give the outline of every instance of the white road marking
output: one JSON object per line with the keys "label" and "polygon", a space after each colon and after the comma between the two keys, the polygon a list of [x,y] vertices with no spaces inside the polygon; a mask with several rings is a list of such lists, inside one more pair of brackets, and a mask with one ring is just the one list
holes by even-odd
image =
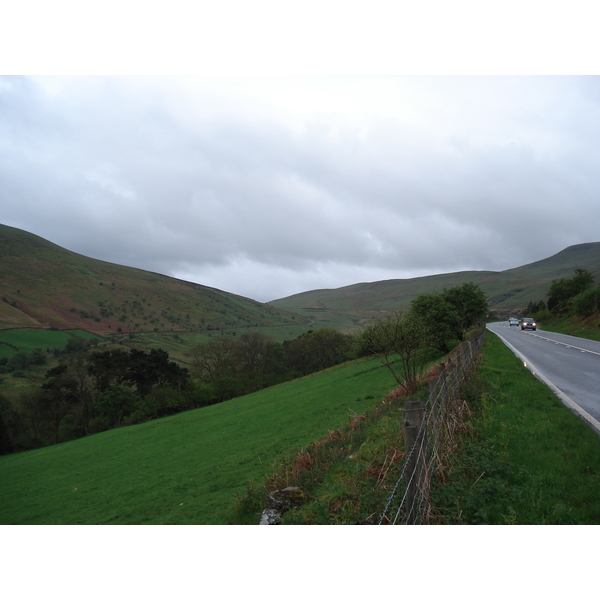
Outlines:
{"label": "white road marking", "polygon": [[[519,351],[513,346],[501,335],[492,331],[512,350],[515,355],[523,361],[524,366],[530,370],[532,374],[542,381],[558,396],[565,405],[580,416],[586,421],[600,434],[600,422],[577,404],[546,377]],[[595,352],[589,351],[595,354],[600,354]]]}
{"label": "white road marking", "polygon": [[596,352],[591,350],[581,348],[581,347],[570,345],[564,342],[559,341],[536,334],[531,333],[530,335],[537,337],[540,339],[560,345],[563,345],[568,348],[577,349],[583,352],[588,352],[600,356],[600,352]]}

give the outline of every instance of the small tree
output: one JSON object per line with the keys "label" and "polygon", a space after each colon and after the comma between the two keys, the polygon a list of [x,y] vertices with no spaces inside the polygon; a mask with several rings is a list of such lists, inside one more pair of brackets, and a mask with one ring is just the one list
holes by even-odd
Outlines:
{"label": "small tree", "polygon": [[[369,352],[378,356],[382,362],[390,371],[398,383],[410,394],[416,390],[419,378],[427,363],[427,355],[426,350],[429,343],[429,336],[427,327],[423,319],[414,313],[405,313],[398,312],[393,316],[379,320],[367,326],[362,332],[362,347]],[[395,358],[399,358],[399,365]]]}
{"label": "small tree", "polygon": [[450,349],[448,344],[456,337],[455,330],[455,319],[452,312],[452,307],[445,297],[443,293],[439,293],[419,294],[411,303],[411,313],[419,317],[427,325],[429,343],[435,348],[445,353],[449,352]]}
{"label": "small tree", "polygon": [[465,339],[467,332],[479,321],[485,317],[488,309],[487,301],[484,293],[478,286],[471,282],[467,282],[444,291],[444,296],[447,302],[452,306],[451,317],[454,323],[456,335],[461,343]]}
{"label": "small tree", "polygon": [[235,363],[236,341],[226,336],[222,336],[210,340],[209,342],[196,344],[192,349],[191,355],[199,377],[202,381],[213,382],[225,375],[230,376],[235,370]]}
{"label": "small tree", "polygon": [[600,312],[600,286],[595,286],[580,293],[573,298],[573,310],[577,316],[587,317]]}
{"label": "small tree", "polygon": [[468,331],[479,321],[485,318],[488,308],[485,295],[479,287],[471,282],[438,292],[418,295],[411,303],[411,312],[417,315],[423,319],[429,331],[429,337],[431,345],[446,354],[449,350],[449,344],[454,341],[463,341]]}

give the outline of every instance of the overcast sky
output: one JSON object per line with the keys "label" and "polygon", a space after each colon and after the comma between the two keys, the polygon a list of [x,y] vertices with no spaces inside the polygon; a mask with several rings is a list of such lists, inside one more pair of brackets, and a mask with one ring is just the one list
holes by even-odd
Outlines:
{"label": "overcast sky", "polygon": [[[428,75],[411,72],[386,74],[378,68],[347,69],[343,63],[328,63],[328,69],[291,69],[287,72],[200,69],[169,76],[120,74],[113,61],[112,71],[88,76],[19,76],[20,72],[60,72],[49,67],[36,71],[27,62],[23,70],[0,78],[0,223],[28,230],[66,248],[94,258],[150,270],[266,301],[306,290],[472,269],[502,270],[545,258],[572,244],[600,241],[600,78],[595,76],[517,75]],[[237,67],[264,52],[264,47],[244,46],[244,37],[236,49]],[[276,38],[282,51],[288,48],[284,31]],[[345,33],[339,32],[347,48],[351,48]],[[444,49],[438,55],[445,72]],[[362,15],[351,15],[357,28]],[[369,30],[374,44],[379,33]]]}

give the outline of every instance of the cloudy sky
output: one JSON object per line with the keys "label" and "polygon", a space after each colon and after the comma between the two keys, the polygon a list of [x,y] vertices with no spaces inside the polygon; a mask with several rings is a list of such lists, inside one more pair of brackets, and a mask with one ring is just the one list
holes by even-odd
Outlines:
{"label": "cloudy sky", "polygon": [[[41,51],[57,61],[35,68],[40,52],[0,77],[0,223],[21,228],[87,256],[154,271],[265,301],[316,288],[332,288],[354,283],[475,269],[502,270],[544,258],[572,244],[600,241],[600,77],[585,74],[565,75],[561,64],[527,63],[524,75],[520,56],[504,68],[478,69],[467,62],[465,69],[448,69],[446,55],[462,55],[463,45],[436,46],[422,68],[393,70],[389,60],[364,60],[391,48],[385,18],[374,29],[359,11],[346,14],[334,37],[324,24],[312,28],[312,44],[305,38],[309,20],[304,12],[297,29],[277,30],[275,38],[242,28],[250,13],[239,16],[233,28],[236,44],[226,44],[204,20],[171,35],[174,43],[190,34],[209,36],[200,50],[216,49],[221,61],[186,62],[183,69],[163,69],[163,50],[150,57],[156,62],[147,69],[114,58],[107,68],[89,52],[89,70],[65,61],[65,46],[49,43]],[[251,69],[251,61],[282,54],[292,69]],[[301,63],[298,47],[301,40],[312,62]],[[356,43],[358,28],[373,43]],[[226,14],[212,15],[224,31]],[[339,61],[340,48],[348,49],[349,60]],[[140,42],[148,49],[155,48],[146,34]],[[25,75],[21,73],[65,73],[61,75]]]}

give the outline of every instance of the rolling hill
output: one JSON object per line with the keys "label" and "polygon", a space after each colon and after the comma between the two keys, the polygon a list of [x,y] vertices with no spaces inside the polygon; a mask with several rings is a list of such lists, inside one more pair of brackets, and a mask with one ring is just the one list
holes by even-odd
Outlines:
{"label": "rolling hill", "polygon": [[595,277],[596,281],[600,281],[600,242],[571,246],[548,258],[527,265],[498,272],[490,271],[467,271],[407,279],[389,280],[370,283],[360,283],[335,289],[312,290],[269,302],[273,307],[297,313],[316,322],[336,320],[349,328],[386,311],[407,309],[412,299],[422,293],[435,292],[467,282],[472,282],[480,286],[488,298],[490,308],[500,315],[515,312],[522,312],[530,302],[545,299],[547,290],[553,279],[572,276],[575,268],[587,268]]}
{"label": "rolling hill", "polygon": [[86,257],[63,248],[36,235],[0,224],[0,329],[33,327],[66,329],[80,328],[102,335],[120,332],[165,331],[202,332],[238,327],[276,327],[301,323],[304,319],[272,306],[216,289],[143,270],[114,264]]}
{"label": "rolling hill", "polygon": [[151,334],[163,332],[187,332],[205,336],[213,332],[240,332],[254,327],[281,339],[294,337],[310,328],[331,327],[344,331],[354,330],[368,320],[388,311],[408,308],[411,300],[419,294],[439,291],[466,282],[472,282],[480,286],[488,298],[490,308],[500,315],[523,311],[529,302],[544,298],[552,279],[571,276],[575,268],[586,268],[600,281],[600,242],[573,245],[548,258],[523,266],[502,271],[467,271],[414,278],[361,283],[334,289],[313,290],[278,299],[265,304],[227,292],[143,270],[114,264],[86,257],[63,248],[33,234],[0,224],[0,329],[21,328],[83,329],[103,336],[117,333],[144,334],[149,341]]}

